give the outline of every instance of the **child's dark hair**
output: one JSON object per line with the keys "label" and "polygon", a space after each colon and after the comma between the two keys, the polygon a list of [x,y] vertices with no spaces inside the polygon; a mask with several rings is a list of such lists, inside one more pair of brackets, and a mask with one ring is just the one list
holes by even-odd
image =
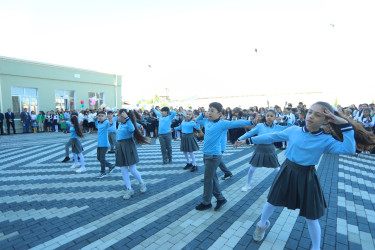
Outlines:
{"label": "child's dark hair", "polygon": [[365,108],[364,110],[363,108],[363,113],[366,111],[370,113],[371,115],[371,109],[369,108]]}
{"label": "child's dark hair", "polygon": [[140,121],[141,119],[141,117],[138,112],[134,112],[133,110],[133,113],[137,121]]}
{"label": "child's dark hair", "polygon": [[119,111],[119,115],[121,115],[121,113],[126,112],[131,121],[132,122],[135,129],[134,132],[134,138],[137,144],[144,145],[146,144],[150,144],[150,142],[147,138],[143,136],[141,132],[140,132],[138,127],[136,121],[135,113],[138,113],[136,112],[131,111],[133,110],[121,109]]}
{"label": "child's dark hair", "polygon": [[[331,105],[325,102],[319,102],[313,103],[319,105],[328,110],[335,115],[340,117],[346,120],[353,126],[354,130],[354,136],[356,143],[357,149],[359,150],[363,150],[370,151],[375,145],[375,134],[364,129],[362,125],[356,122],[352,119],[345,116],[342,112],[338,111],[335,111]],[[331,130],[334,137],[340,141],[343,141],[343,137],[341,129],[338,125],[331,123],[329,123],[324,126],[329,126]]]}
{"label": "child's dark hair", "polygon": [[301,115],[302,115],[305,120],[306,116],[306,111],[303,109],[302,109],[299,111]]}
{"label": "child's dark hair", "polygon": [[78,137],[83,138],[84,136],[81,130],[80,129],[79,123],[78,121],[78,117],[76,116],[72,116],[71,119],[71,124],[72,122],[76,133]]}
{"label": "child's dark hair", "polygon": [[97,115],[101,114],[105,115],[107,114],[103,111],[99,111],[97,114]]}
{"label": "child's dark hair", "polygon": [[107,111],[107,116],[109,114],[113,114],[113,111]]}
{"label": "child's dark hair", "polygon": [[216,109],[219,113],[223,111],[223,107],[221,103],[217,102],[213,102],[209,104],[210,109],[211,107]]}

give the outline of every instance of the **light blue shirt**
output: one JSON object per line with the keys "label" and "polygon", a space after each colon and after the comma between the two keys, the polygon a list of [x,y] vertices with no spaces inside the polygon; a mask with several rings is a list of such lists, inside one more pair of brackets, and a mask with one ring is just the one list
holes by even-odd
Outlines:
{"label": "light blue shirt", "polygon": [[70,126],[70,138],[73,138],[71,139],[76,138],[78,139],[79,138],[77,134],[76,133],[74,126]]}
{"label": "light blue shirt", "polygon": [[251,138],[251,142],[254,144],[269,144],[282,141],[288,141],[288,146],[285,154],[286,158],[295,163],[305,166],[314,165],[318,164],[321,155],[325,153],[342,154],[352,155],[355,154],[356,146],[353,127],[349,124],[340,125],[344,140],[341,142],[334,139],[331,135],[325,134],[322,130],[317,132],[311,133],[304,127],[293,126],[286,129],[281,132],[265,134]]}
{"label": "light blue shirt", "polygon": [[200,129],[200,125],[193,121],[189,121],[183,120],[185,121],[182,121],[181,125],[178,126],[173,129],[176,130],[180,130],[183,132],[181,133],[188,134],[193,133],[194,129],[198,130]]}
{"label": "light blue shirt", "polygon": [[109,147],[108,132],[109,124],[110,126],[108,119],[107,119],[102,122],[103,123],[98,122],[98,120],[95,121],[95,125],[98,130],[98,147]]}
{"label": "light blue shirt", "polygon": [[223,133],[225,133],[228,129],[245,127],[250,125],[250,121],[248,120],[227,121],[227,120],[210,121],[209,119],[203,117],[203,114],[200,114],[195,120],[205,126],[205,132],[203,150],[203,154],[208,155],[222,155],[222,149],[221,145]]}
{"label": "light blue shirt", "polygon": [[227,137],[227,129],[223,135],[222,134],[221,143],[221,150],[223,153],[226,149]]}
{"label": "light blue shirt", "polygon": [[129,118],[126,118],[125,123],[121,123],[120,121],[118,128],[116,136],[117,137],[117,141],[131,138],[133,137],[133,133],[135,130],[135,128],[132,122]]}
{"label": "light blue shirt", "polygon": [[[113,117],[112,120],[113,123],[111,124],[109,123],[108,132],[109,133],[116,132],[116,123],[118,119],[116,118],[118,117]],[[109,119],[108,121],[109,122]]]}
{"label": "light blue shirt", "polygon": [[262,123],[258,124],[253,128],[249,131],[237,139],[240,140],[244,140],[252,136],[257,135],[259,136],[260,135],[277,132],[279,132],[284,130],[289,127],[285,126],[282,126],[274,124],[273,124],[270,126],[269,126],[265,123]]}
{"label": "light blue shirt", "polygon": [[173,119],[176,115],[176,112],[172,110],[170,111],[170,115],[166,116],[162,116],[162,115],[158,110],[154,109],[153,110],[155,114],[156,114],[159,119],[159,124],[158,133],[161,134],[167,134],[171,132],[171,123]]}

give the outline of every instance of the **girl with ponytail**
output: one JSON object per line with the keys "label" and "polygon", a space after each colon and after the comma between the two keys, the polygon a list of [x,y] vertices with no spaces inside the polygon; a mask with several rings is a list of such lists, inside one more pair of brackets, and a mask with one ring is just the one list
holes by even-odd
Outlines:
{"label": "girl with ponytail", "polygon": [[116,166],[120,166],[124,182],[127,188],[123,197],[123,199],[130,199],[133,194],[134,196],[134,191],[131,186],[129,172],[130,171],[135,178],[139,181],[140,187],[140,192],[143,193],[147,191],[146,185],[142,179],[140,173],[136,170],[136,165],[139,161],[137,150],[135,143],[142,145],[150,144],[149,140],[141,134],[136,123],[136,119],[133,111],[126,109],[120,109],[118,117],[119,126],[117,132],[116,159]]}
{"label": "girl with ponytail", "polygon": [[[250,186],[252,177],[256,169],[260,167],[273,168],[276,173],[280,170],[280,166],[275,149],[274,144],[256,144],[255,147],[254,152],[250,159],[250,165],[248,173],[247,182],[245,186],[240,191],[246,192],[250,190]],[[261,123],[259,123],[252,129],[240,137],[239,137],[234,146],[237,147],[241,145],[246,144],[247,139],[255,135],[260,135],[270,133],[279,132],[289,127],[286,126],[282,126],[274,124],[276,117],[276,112],[273,110],[268,110],[263,118],[262,117]]]}
{"label": "girl with ponytail", "polygon": [[[79,139],[84,137],[82,132],[80,128],[77,116],[73,115],[71,119],[70,125],[70,131],[72,143],[71,142],[73,157],[74,155],[74,162],[75,162],[71,167],[72,169],[80,167],[76,172],[79,173],[84,172],[86,171],[83,154],[82,155],[83,148]],[[78,157],[80,157],[80,164],[78,164]]]}
{"label": "girl with ponytail", "polygon": [[[285,154],[286,160],[282,165],[272,185],[262,212],[261,219],[257,224],[253,237],[255,241],[261,241],[264,237],[266,229],[270,226],[269,219],[277,206],[286,207],[290,209],[300,209],[300,216],[305,217],[312,242],[312,249],[320,249],[321,231],[320,225],[318,219],[324,215],[324,210],[327,206],[324,197],[316,172],[315,165],[318,164],[320,157],[325,153],[355,155],[356,144],[364,148],[374,146],[375,144],[375,136],[362,128],[359,124],[355,124],[333,109],[330,104],[323,102],[317,102],[310,107],[307,113],[306,120],[306,126],[302,127],[293,126],[288,128],[281,132],[261,135],[249,139],[254,144],[273,143],[279,141],[288,141],[289,143]],[[322,128],[326,126],[335,132],[335,138],[330,134],[325,134]]]}

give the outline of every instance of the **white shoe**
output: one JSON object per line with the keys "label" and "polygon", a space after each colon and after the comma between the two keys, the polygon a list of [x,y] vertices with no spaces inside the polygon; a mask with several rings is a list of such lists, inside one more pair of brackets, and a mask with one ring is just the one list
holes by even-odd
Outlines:
{"label": "white shoe", "polygon": [[134,191],[132,188],[131,190],[127,189],[125,192],[124,197],[123,195],[123,199],[125,199],[126,200],[132,198],[130,197],[134,195]]}
{"label": "white shoe", "polygon": [[256,227],[256,229],[253,235],[254,242],[255,241],[262,241],[265,235],[266,228],[267,229],[270,225],[270,221],[267,220],[266,225],[264,228],[260,227],[257,222]]}
{"label": "white shoe", "polygon": [[141,193],[145,193],[147,190],[146,184],[144,183],[142,184],[140,184],[140,191]]}
{"label": "white shoe", "polygon": [[77,171],[76,169],[76,173],[79,173],[86,172],[86,168],[84,167],[79,168]]}
{"label": "white shoe", "polygon": [[241,190],[242,192],[246,192],[250,190],[250,186],[246,186],[248,185],[244,186]]}
{"label": "white shoe", "polygon": [[81,165],[79,164],[77,165],[73,164],[70,168],[72,169],[81,167]]}

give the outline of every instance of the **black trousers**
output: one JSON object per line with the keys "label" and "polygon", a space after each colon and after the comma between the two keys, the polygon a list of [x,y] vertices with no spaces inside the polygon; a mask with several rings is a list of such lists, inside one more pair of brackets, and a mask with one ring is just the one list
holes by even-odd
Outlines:
{"label": "black trousers", "polygon": [[10,126],[12,126],[14,135],[16,132],[14,122],[9,122],[7,119],[7,133],[10,134]]}
{"label": "black trousers", "polygon": [[1,134],[4,134],[3,124],[3,120],[0,124],[0,128]]}

